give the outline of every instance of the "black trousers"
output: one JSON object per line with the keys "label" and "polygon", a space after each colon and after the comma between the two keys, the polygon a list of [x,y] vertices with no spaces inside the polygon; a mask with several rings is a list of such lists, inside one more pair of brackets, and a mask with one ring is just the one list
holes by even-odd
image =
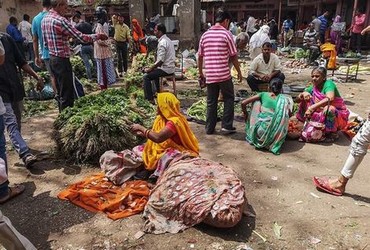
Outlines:
{"label": "black trousers", "polygon": [[72,107],[74,103],[75,96],[73,84],[73,73],[71,64],[69,58],[65,58],[50,56],[50,66],[56,80],[56,84],[57,90],[59,97],[59,106],[60,112],[67,107]]}
{"label": "black trousers", "polygon": [[223,82],[207,84],[207,109],[206,126],[205,126],[207,135],[214,133],[217,122],[217,107],[219,94],[220,90],[223,96],[224,106],[224,111],[222,119],[222,128],[231,129],[233,128],[234,110],[234,98],[235,100],[234,91],[234,86],[231,79]]}
{"label": "black trousers", "polygon": [[351,33],[351,44],[352,49],[358,53],[361,53],[361,33]]}
{"label": "black trousers", "polygon": [[[160,77],[170,75],[164,71],[160,69],[154,69],[154,70],[150,72],[145,74],[143,78],[144,80],[144,90],[145,98],[150,101],[153,101],[154,99],[154,92],[159,92],[160,88],[159,79]],[[152,81],[155,81],[155,86],[156,90],[153,90]]]}
{"label": "black trousers", "polygon": [[[261,80],[252,75],[249,75],[247,78],[247,82],[252,91],[256,91],[256,92],[260,91],[258,87],[258,85],[264,83],[268,83],[266,82]],[[270,83],[274,78],[278,78],[282,80],[283,82],[285,79],[285,75],[283,73],[279,73],[279,74],[270,80]]]}
{"label": "black trousers", "polygon": [[117,42],[116,46],[117,50],[118,58],[118,73],[127,72],[128,66],[128,52],[127,43],[125,42]]}

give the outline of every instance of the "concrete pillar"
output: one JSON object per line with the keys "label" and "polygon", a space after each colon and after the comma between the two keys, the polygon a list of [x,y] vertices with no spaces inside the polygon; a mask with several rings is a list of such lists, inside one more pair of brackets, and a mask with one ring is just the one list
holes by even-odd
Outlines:
{"label": "concrete pillar", "polygon": [[201,19],[200,10],[201,10],[200,1],[188,0],[179,0],[178,16],[179,20],[180,34],[180,46],[184,48],[187,47],[192,47],[197,48],[199,40],[201,23]]}
{"label": "concrete pillar", "polygon": [[131,20],[134,18],[138,20],[140,25],[141,25],[143,28],[145,23],[144,8],[144,0],[129,0],[129,6],[130,22],[131,24]]}

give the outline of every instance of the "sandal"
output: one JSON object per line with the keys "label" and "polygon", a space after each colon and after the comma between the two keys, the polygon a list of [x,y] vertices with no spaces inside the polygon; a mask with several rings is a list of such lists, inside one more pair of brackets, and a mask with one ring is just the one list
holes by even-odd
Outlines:
{"label": "sandal", "polygon": [[0,204],[4,204],[5,203],[11,199],[15,197],[24,192],[25,188],[25,186],[23,185],[16,185],[12,187],[8,187],[8,194],[4,197],[0,199]]}
{"label": "sandal", "polygon": [[317,189],[321,191],[324,191],[330,194],[337,196],[342,196],[344,192],[345,191],[339,190],[341,189],[334,188],[330,186],[330,179],[327,177],[313,177],[313,182]]}

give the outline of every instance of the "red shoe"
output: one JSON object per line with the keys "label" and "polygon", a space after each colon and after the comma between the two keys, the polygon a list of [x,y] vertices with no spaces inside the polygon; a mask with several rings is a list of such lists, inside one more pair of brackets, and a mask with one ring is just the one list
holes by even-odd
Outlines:
{"label": "red shoe", "polygon": [[314,184],[319,190],[324,191],[330,194],[337,196],[342,196],[344,192],[338,189],[331,187],[330,184],[329,180],[331,180],[327,177],[313,177],[313,182]]}

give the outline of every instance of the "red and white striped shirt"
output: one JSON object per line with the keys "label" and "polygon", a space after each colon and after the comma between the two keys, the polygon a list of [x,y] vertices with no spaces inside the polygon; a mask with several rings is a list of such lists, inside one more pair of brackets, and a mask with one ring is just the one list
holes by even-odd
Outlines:
{"label": "red and white striped shirt", "polygon": [[230,31],[226,30],[223,26],[216,24],[203,34],[200,40],[198,54],[204,58],[204,64],[206,80],[206,84],[213,83],[222,82],[231,79],[229,64],[229,58],[236,55],[237,51],[233,37]]}
{"label": "red and white striped shirt", "polygon": [[82,42],[93,42],[93,40],[96,36],[95,34],[91,35],[87,35],[83,34],[76,29],[67,19],[60,15],[54,10],[50,10],[47,15],[43,18],[42,23],[42,31],[44,46],[49,49],[50,55],[59,57],[64,58],[69,58],[71,54],[68,39],[71,37],[75,38]]}

